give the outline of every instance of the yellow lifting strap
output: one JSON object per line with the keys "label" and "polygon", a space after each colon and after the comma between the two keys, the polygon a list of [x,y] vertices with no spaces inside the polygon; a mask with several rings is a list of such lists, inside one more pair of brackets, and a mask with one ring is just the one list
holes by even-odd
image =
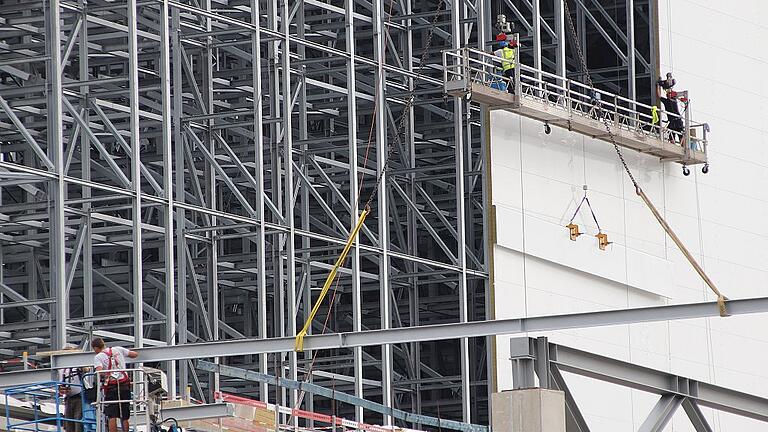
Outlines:
{"label": "yellow lifting strap", "polygon": [[303,340],[309,330],[314,318],[325,298],[336,276],[338,270],[342,265],[351,248],[354,243],[359,231],[363,225],[367,215],[371,211],[367,206],[361,213],[356,225],[350,235],[341,254],[338,258],[327,278],[321,291],[319,297],[314,305],[310,314],[301,331],[296,336],[295,347],[295,351],[303,351]]}
{"label": "yellow lifting strap", "polygon": [[636,187],[636,193],[640,196],[662,227],[666,232],[696,271],[717,297],[717,301],[719,309],[720,316],[725,317],[729,315],[727,311],[726,304],[727,299],[717,288],[712,280],[708,276],[672,229],[640,187]]}
{"label": "yellow lifting strap", "polygon": [[658,123],[659,123],[660,118],[659,117],[659,110],[657,106],[653,106],[652,109],[652,124],[654,125]]}

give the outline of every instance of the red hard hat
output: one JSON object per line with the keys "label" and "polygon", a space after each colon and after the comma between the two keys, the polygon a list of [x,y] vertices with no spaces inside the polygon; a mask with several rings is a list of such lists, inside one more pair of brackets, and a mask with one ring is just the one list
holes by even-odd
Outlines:
{"label": "red hard hat", "polygon": [[496,41],[505,41],[507,38],[505,33],[499,33],[496,37]]}

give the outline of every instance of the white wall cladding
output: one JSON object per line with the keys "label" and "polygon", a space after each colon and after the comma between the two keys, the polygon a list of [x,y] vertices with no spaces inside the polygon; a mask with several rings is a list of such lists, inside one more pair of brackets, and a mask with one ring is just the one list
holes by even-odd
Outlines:
{"label": "white wall cladding", "polygon": [[[491,116],[492,199],[497,211],[497,243],[494,248],[496,318],[538,315],[711,300],[715,299],[635,194],[610,144],[554,127],[551,135],[544,135],[541,123],[497,110]],[[761,1],[720,2],[679,0],[659,0],[661,72],[673,71],[679,88],[691,91],[694,118],[711,123],[710,157],[711,171],[704,176],[696,166],[690,177],[684,177],[679,166],[627,150],[623,151],[638,181],[722,291],[732,299],[768,295],[768,82],[768,50],[761,48],[768,40],[768,3]],[[762,315],[576,330],[548,333],[552,341],[768,397],[768,316]],[[593,431],[634,431],[640,426],[655,400],[654,396],[571,376],[566,377]],[[596,227],[585,207],[575,221],[588,233],[572,243],[565,227],[582,195],[582,184],[588,184],[589,195],[602,229],[614,243],[604,252],[597,248]],[[708,420],[716,431],[765,431],[768,424],[705,410]],[[507,337],[498,337],[496,359],[499,390],[511,387]],[[693,431],[682,409],[666,430]]]}

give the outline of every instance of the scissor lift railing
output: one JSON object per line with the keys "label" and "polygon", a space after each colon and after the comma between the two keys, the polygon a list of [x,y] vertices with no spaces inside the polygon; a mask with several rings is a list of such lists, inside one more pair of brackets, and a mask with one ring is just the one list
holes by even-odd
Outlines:
{"label": "scissor lift railing", "polygon": [[[502,59],[490,53],[468,48],[443,51],[445,93],[460,97],[471,97],[473,101],[485,104],[491,109],[503,109],[542,121],[547,125],[557,125],[609,142],[610,138],[602,121],[607,121],[617,145],[657,156],[664,161],[672,161],[687,165],[707,163],[707,140],[708,124],[691,122],[689,101],[682,117],[666,112],[668,123],[653,120],[653,107],[598,89],[593,89],[583,83],[538,70],[516,61],[514,77],[510,79],[502,76]],[[682,131],[675,131],[667,126],[676,119],[682,120]],[[512,93],[506,91],[510,85],[515,89]]]}
{"label": "scissor lift railing", "polygon": [[[58,431],[62,431],[66,422],[80,423],[84,430],[95,430],[95,421],[87,415],[87,410],[92,409],[85,399],[85,392],[80,384],[58,381],[47,381],[36,383],[6,388],[3,392],[6,397],[28,402],[32,408],[32,419],[16,419],[11,412],[11,404],[6,400],[5,414],[6,420],[6,430],[10,432],[26,431],[39,432],[49,429],[43,425],[55,427]],[[81,398],[83,415],[79,418],[67,418],[64,411],[64,399],[59,390],[65,387],[81,387],[80,398]],[[42,409],[44,404],[50,404],[54,412],[46,412]]]}
{"label": "scissor lift railing", "polygon": [[[130,424],[134,431],[139,430],[148,431],[148,427],[151,423],[151,416],[154,414],[155,408],[150,402],[149,393],[149,385],[146,371],[142,368],[130,368],[126,369],[117,369],[96,371],[97,383],[103,383],[111,373],[126,373],[130,378],[130,383],[122,384],[129,387],[131,398],[122,400],[122,399],[107,401],[104,387],[99,389],[96,400],[94,404],[96,408],[96,432],[106,431],[105,416],[104,416],[106,408],[111,405],[127,403],[130,407]],[[118,390],[118,398],[121,397]]]}

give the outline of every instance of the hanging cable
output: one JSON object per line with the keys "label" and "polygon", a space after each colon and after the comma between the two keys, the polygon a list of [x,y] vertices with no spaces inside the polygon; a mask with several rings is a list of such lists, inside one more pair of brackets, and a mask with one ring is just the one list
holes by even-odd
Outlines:
{"label": "hanging cable", "polygon": [[593,209],[587,195],[587,185],[583,186],[584,193],[583,197],[572,217],[569,222],[569,224],[572,224],[580,209],[583,203],[587,202],[586,203],[590,210],[591,214],[599,232],[602,232],[600,226]]}
{"label": "hanging cable", "polygon": [[569,229],[570,237],[571,241],[576,241],[578,236],[582,234],[579,230],[578,225],[573,223],[574,220],[578,214],[582,205],[586,202],[598,230],[598,232],[595,236],[598,240],[598,245],[601,250],[605,250],[609,243],[607,234],[603,233],[600,226],[592,206],[587,195],[587,187],[586,183],[583,187],[584,193],[583,197],[566,227]]}
{"label": "hanging cable", "polygon": [[[628,165],[617,143],[613,132],[601,105],[598,104],[598,109],[602,120],[611,142],[624,169],[631,181],[637,193],[641,198],[665,231],[675,243],[679,249],[702,279],[717,297],[720,316],[728,316],[726,308],[726,302],[727,298],[718,290],[714,283],[706,274],[703,269],[698,263],[669,225],[661,215],[639,185]],[[564,5],[564,14],[566,15],[571,35],[587,85],[590,87],[592,92],[596,91],[591,78],[573,22],[568,4],[568,0],[562,0]]]}

